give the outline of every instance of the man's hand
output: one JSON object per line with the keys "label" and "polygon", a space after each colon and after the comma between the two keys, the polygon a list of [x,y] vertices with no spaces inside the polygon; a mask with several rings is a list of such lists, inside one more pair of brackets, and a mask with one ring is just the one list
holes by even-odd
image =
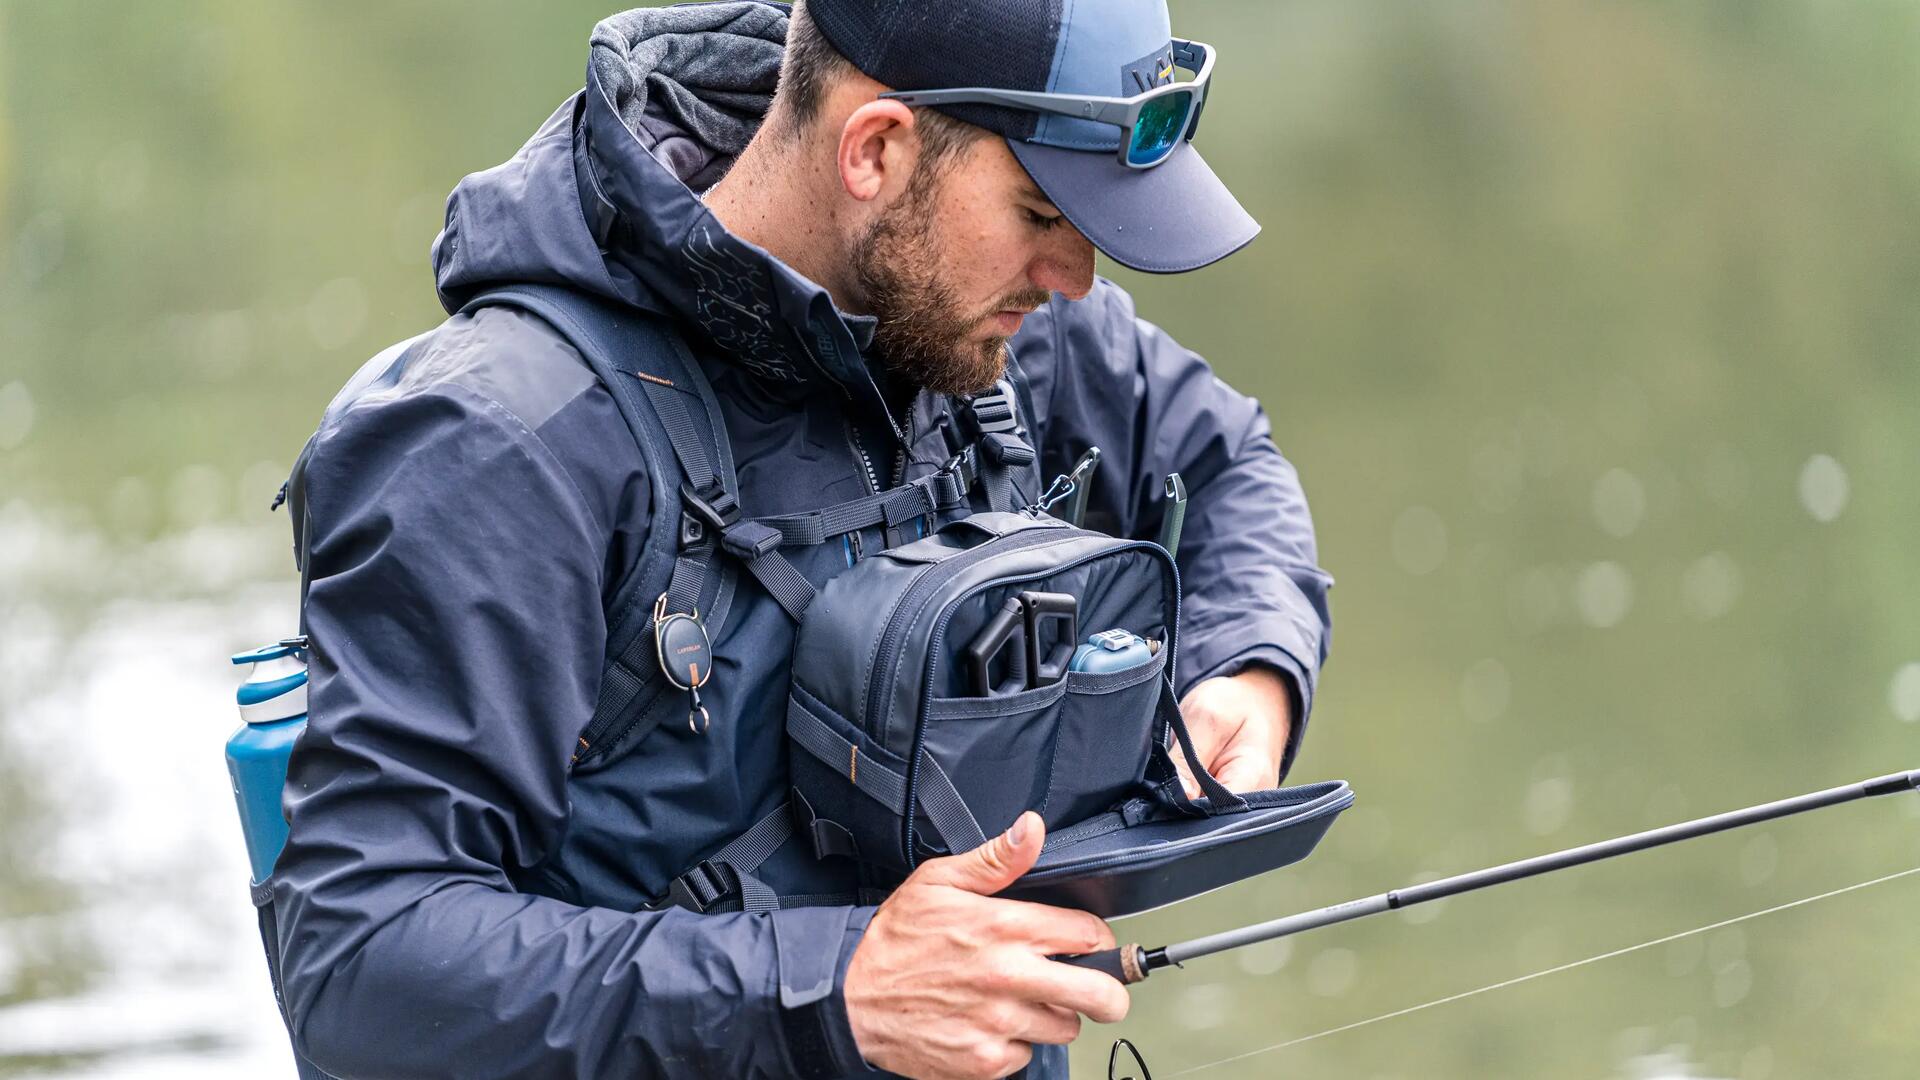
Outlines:
{"label": "man's hand", "polygon": [[1043,843],[1044,823],[1029,810],[1007,831],[970,852],[925,862],[878,908],[850,962],[844,990],[848,1013],[859,1052],[874,1066],[921,1080],[985,1080],[1007,1076],[1029,1062],[1033,1043],[1065,1044],[1079,1035],[1081,1013],[1105,1024],[1126,1016],[1131,1001],[1125,986],[1107,975],[1046,959],[1052,954],[1092,952],[1116,946],[1107,923],[1090,913],[991,897],[1034,865]]}
{"label": "man's hand", "polygon": [[[1201,763],[1230,791],[1241,792],[1275,788],[1293,720],[1290,690],[1283,675],[1268,667],[1255,665],[1236,675],[1207,679],[1193,687],[1181,702],[1181,711]],[[1189,798],[1202,794],[1186,763],[1185,757],[1176,746],[1172,756]]]}

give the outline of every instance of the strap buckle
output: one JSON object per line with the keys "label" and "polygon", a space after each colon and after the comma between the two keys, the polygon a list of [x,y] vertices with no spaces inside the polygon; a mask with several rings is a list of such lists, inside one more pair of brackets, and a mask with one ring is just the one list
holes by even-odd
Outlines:
{"label": "strap buckle", "polygon": [[978,479],[979,468],[977,445],[970,444],[957,453],[941,466],[939,473],[950,475],[957,481],[960,495],[960,501],[964,501],[966,492],[971,491]]}
{"label": "strap buckle", "polygon": [[706,540],[709,531],[720,533],[739,521],[741,512],[737,500],[716,480],[703,491],[695,491],[690,482],[683,481],[680,490],[683,507],[680,537],[682,549]]}
{"label": "strap buckle", "polygon": [[982,436],[999,433],[1019,433],[1022,427],[1011,381],[1003,377],[989,390],[973,396],[967,402],[972,424]]}
{"label": "strap buckle", "polygon": [[736,890],[722,864],[704,861],[670,882],[666,895],[660,900],[648,905],[646,910],[662,910],[669,907],[681,907],[704,915],[732,897]]}

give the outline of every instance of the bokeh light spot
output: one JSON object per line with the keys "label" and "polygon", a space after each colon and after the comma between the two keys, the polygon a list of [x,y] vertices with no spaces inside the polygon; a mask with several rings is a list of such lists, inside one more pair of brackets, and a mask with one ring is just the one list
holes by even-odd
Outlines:
{"label": "bokeh light spot", "polygon": [[1594,628],[1608,628],[1619,624],[1630,610],[1633,599],[1633,584],[1628,570],[1611,560],[1592,563],[1582,570],[1575,584],[1575,604],[1585,622]]}
{"label": "bokeh light spot", "polygon": [[1603,474],[1595,483],[1590,498],[1591,511],[1599,527],[1610,536],[1623,538],[1633,533],[1642,522],[1646,508],[1645,490],[1639,479],[1625,469],[1615,468]]}
{"label": "bokeh light spot", "polygon": [[1358,956],[1353,950],[1334,948],[1322,952],[1314,957],[1309,966],[1307,977],[1308,988],[1314,995],[1324,997],[1337,997],[1345,994],[1356,984],[1358,973]]}
{"label": "bokeh light spot", "polygon": [[1818,454],[1809,459],[1802,467],[1798,483],[1799,498],[1806,511],[1816,520],[1824,523],[1836,520],[1844,510],[1850,498],[1850,483],[1845,469],[1833,458],[1824,454]]}
{"label": "bokeh light spot", "polygon": [[1737,565],[1729,555],[1721,551],[1715,551],[1696,559],[1683,571],[1681,581],[1681,597],[1683,606],[1692,617],[1702,621],[1718,618],[1730,611],[1739,598],[1741,587],[1741,576]]}
{"label": "bokeh light spot", "polygon": [[1920,662],[1907,662],[1896,671],[1889,689],[1889,704],[1896,716],[1904,722],[1913,723],[1920,720]]}

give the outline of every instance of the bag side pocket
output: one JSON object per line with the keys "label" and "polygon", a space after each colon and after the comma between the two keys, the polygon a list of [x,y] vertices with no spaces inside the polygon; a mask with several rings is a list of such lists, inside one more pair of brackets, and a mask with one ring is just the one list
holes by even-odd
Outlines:
{"label": "bag side pocket", "polygon": [[1160,683],[1166,655],[1164,650],[1148,662],[1128,669],[1103,673],[1069,672],[1064,681],[1066,691],[1042,812],[1050,829],[1072,824],[1108,810],[1140,791],[1154,744]]}

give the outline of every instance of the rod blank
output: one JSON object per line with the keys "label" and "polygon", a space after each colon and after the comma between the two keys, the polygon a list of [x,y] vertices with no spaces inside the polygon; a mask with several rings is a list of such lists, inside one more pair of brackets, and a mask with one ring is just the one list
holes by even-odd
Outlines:
{"label": "rod blank", "polygon": [[1141,981],[1156,969],[1211,954],[1388,911],[1397,910],[1483,888],[1870,797],[1920,789],[1920,769],[1797,796],[1407,887],[1307,912],[1149,950],[1133,945],[1079,957],[1063,958],[1069,963],[1112,971],[1118,964],[1106,954],[1137,950],[1129,954],[1145,958],[1136,967]]}

